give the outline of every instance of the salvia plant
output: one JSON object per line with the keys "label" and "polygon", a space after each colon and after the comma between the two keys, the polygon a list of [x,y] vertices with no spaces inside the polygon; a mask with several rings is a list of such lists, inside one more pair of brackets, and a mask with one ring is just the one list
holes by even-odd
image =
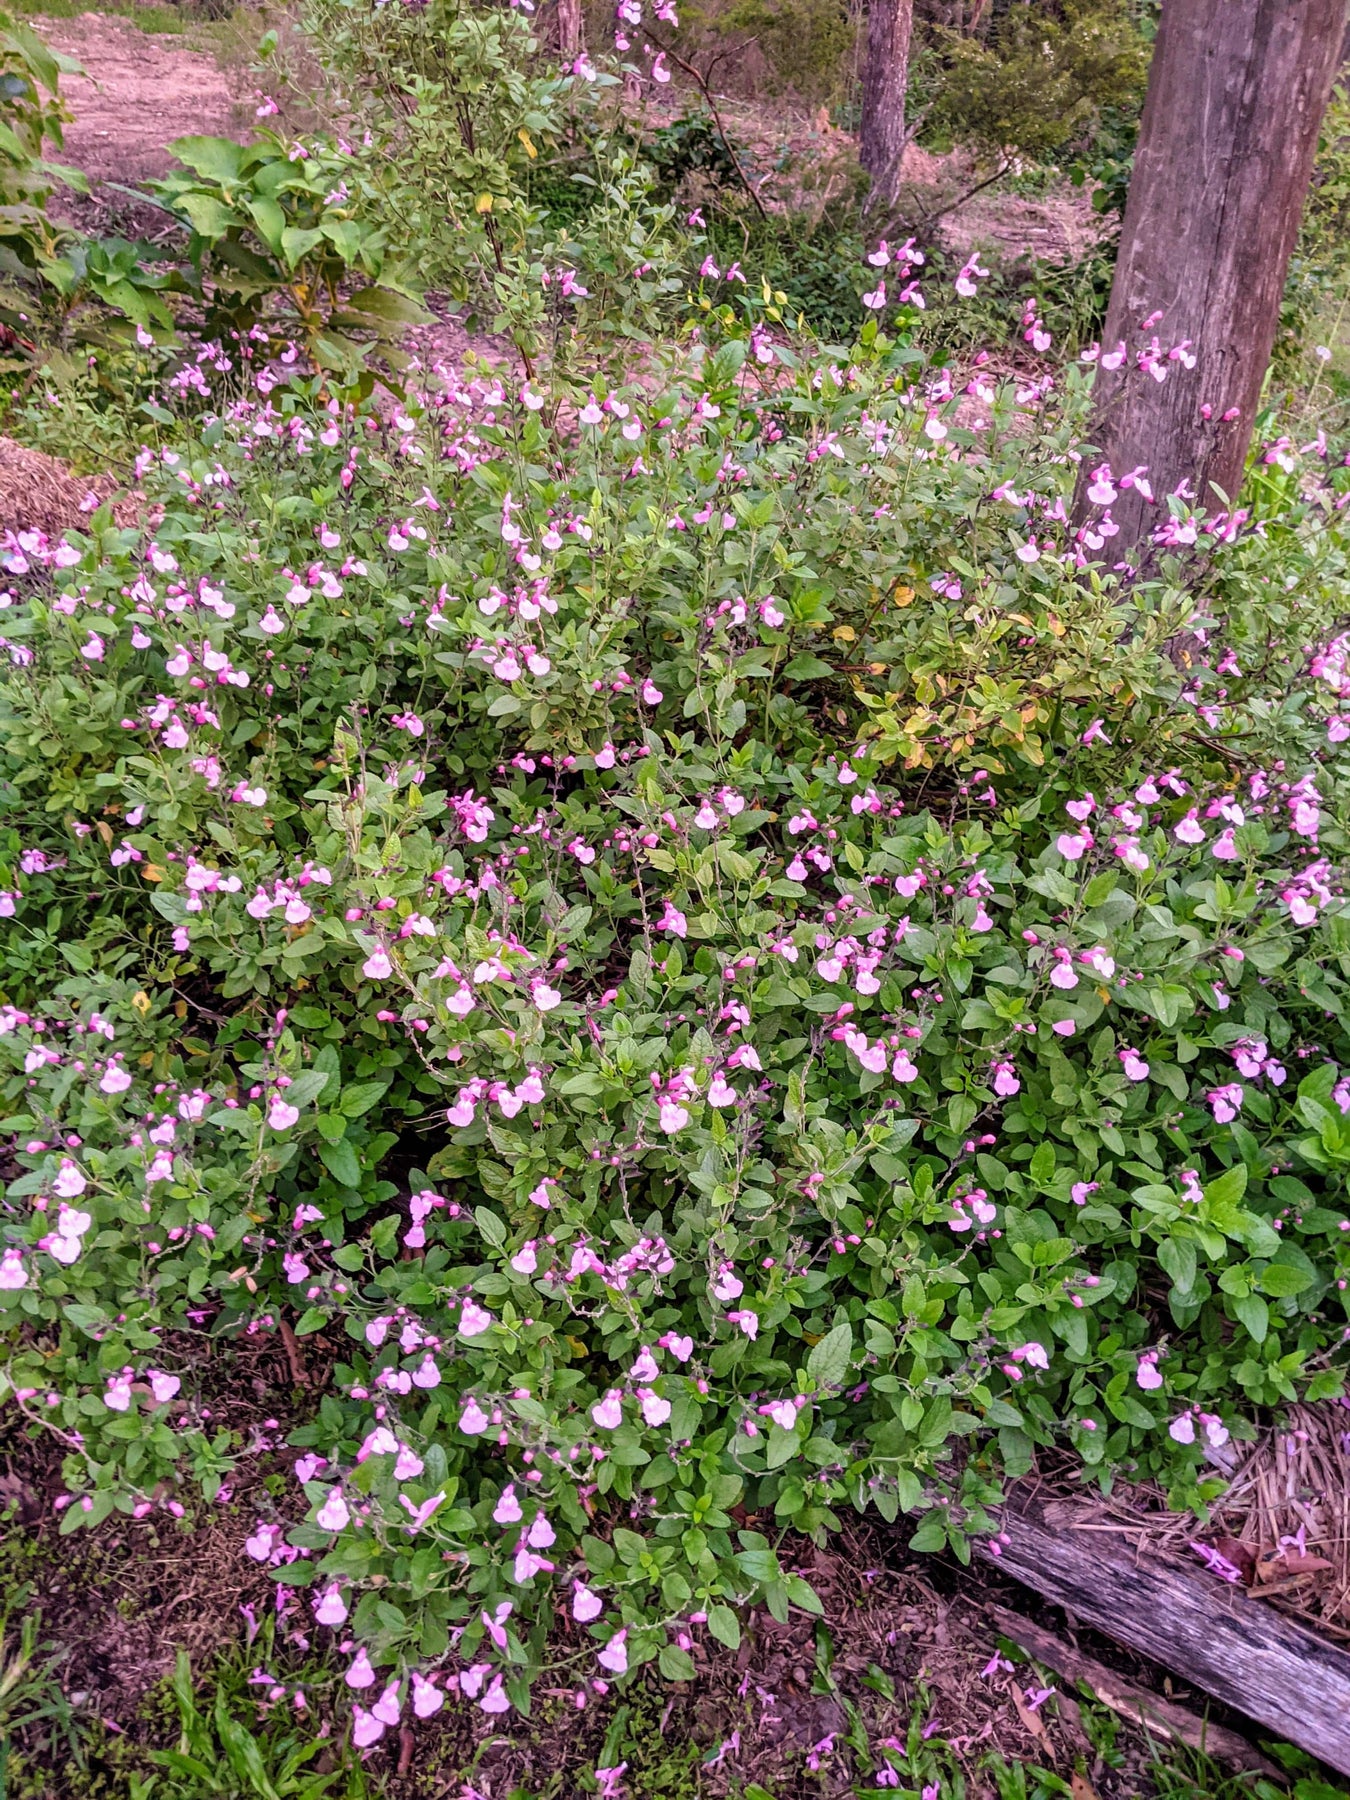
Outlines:
{"label": "salvia plant", "polygon": [[[1341,1394],[1349,1269],[1350,1057],[1344,893],[1347,476],[1320,444],[1268,450],[1255,514],[1205,518],[1166,500],[1143,577],[1113,559],[1110,508],[1122,482],[1084,443],[1087,373],[1019,384],[931,369],[870,322],[851,351],[817,352],[771,328],[771,295],[740,287],[626,385],[446,369],[378,409],[228,342],[168,384],[162,438],[138,458],[143,523],[6,539],[0,700],[4,1131],[4,1402],[65,1448],[64,1530],[215,1503],[271,1436],[242,1441],[214,1417],[236,1343],[277,1334],[313,1393],[289,1434],[291,1475],[245,1546],[275,1573],[282,1620],[349,1641],[356,1743],[447,1704],[524,1711],[541,1670],[585,1700],[648,1661],[684,1680],[700,1634],[735,1646],[745,1608],[820,1610],[793,1552],[854,1509],[914,1519],[920,1549],[996,1533],[1000,1483],[1054,1445],[1099,1483],[1149,1476],[1201,1512],[1264,1408]],[[868,279],[915,293],[916,256],[879,247]],[[1157,344],[1136,352],[1142,381],[1169,359]]]}

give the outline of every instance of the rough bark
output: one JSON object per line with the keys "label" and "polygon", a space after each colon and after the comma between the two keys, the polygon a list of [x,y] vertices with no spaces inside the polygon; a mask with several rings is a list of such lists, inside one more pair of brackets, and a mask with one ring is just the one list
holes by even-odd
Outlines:
{"label": "rough bark", "polygon": [[573,61],[584,49],[582,0],[557,0],[557,26],[560,58],[565,61]]}
{"label": "rough bark", "polygon": [[[1278,323],[1280,301],[1345,29],[1347,0],[1164,0],[1102,344],[1108,353],[1123,339],[1129,353],[1119,372],[1099,371],[1098,408],[1092,437],[1118,475],[1145,464],[1156,501],[1149,505],[1135,489],[1123,490],[1111,513],[1122,530],[1109,544],[1118,553],[1132,551],[1156,524],[1168,495],[1184,481],[1202,505],[1220,508],[1237,491]],[[1157,336],[1168,375],[1160,384],[1137,366],[1136,355]],[[1197,361],[1190,370],[1165,354],[1187,339]]]}
{"label": "rough bark", "polygon": [[994,1565],[1084,1622],[1183,1676],[1187,1681],[1316,1756],[1341,1773],[1350,1773],[1350,1655],[1291,1619],[1199,1569],[1192,1573],[1163,1562],[1136,1561],[1099,1531],[1072,1529],[1082,1509],[1054,1502],[1037,1513],[1004,1512],[1000,1525],[1010,1538]]}
{"label": "rough bark", "polygon": [[863,78],[859,154],[862,168],[872,177],[867,209],[889,209],[895,202],[905,141],[905,109],[913,8],[913,0],[869,0],[867,49]]}

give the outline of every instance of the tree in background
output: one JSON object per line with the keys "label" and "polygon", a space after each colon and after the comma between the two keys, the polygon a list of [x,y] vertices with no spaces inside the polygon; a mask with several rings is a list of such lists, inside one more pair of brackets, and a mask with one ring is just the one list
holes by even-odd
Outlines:
{"label": "tree in background", "polygon": [[[1181,485],[1203,505],[1224,506],[1238,488],[1277,328],[1283,289],[1345,30],[1347,0],[1164,0],[1104,333],[1095,440],[1117,475],[1145,464],[1156,503],[1151,507],[1136,486],[1121,491],[1111,511],[1121,533],[1110,542],[1119,550],[1133,550],[1154,526],[1157,505]],[[1149,368],[1155,343],[1165,379],[1152,379]]]}
{"label": "tree in background", "polygon": [[559,52],[562,59],[568,61],[575,59],[584,47],[582,0],[557,0],[557,28]]}
{"label": "tree in background", "polygon": [[1144,93],[1149,54],[1147,39],[1124,0],[1042,0],[1038,5],[1019,5],[984,14],[959,30],[939,19],[921,20],[921,37],[932,59],[930,74],[933,88],[925,129],[936,141],[957,145],[988,163],[1032,160],[1063,165],[1095,140],[1105,118],[1118,113],[1135,118]]}
{"label": "tree in background", "polygon": [[872,179],[866,210],[889,210],[895,203],[905,142],[905,114],[909,56],[913,17],[913,0],[869,0],[867,44],[863,76],[859,150],[861,166]]}

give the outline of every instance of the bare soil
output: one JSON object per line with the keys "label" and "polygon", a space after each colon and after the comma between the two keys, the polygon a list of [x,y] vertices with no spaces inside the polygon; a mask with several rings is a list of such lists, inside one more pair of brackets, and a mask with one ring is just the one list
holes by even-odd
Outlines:
{"label": "bare soil", "polygon": [[177,137],[189,135],[246,136],[249,123],[233,78],[213,56],[193,47],[181,34],[149,33],[127,18],[89,12],[70,19],[36,22],[53,47],[80,62],[86,74],[62,78],[61,91],[74,116],[66,131],[62,160],[81,170],[90,180],[91,196],[65,195],[54,210],[87,229],[144,232],[159,216],[121,193],[118,183],[132,186],[167,173],[173,158],[168,147]]}

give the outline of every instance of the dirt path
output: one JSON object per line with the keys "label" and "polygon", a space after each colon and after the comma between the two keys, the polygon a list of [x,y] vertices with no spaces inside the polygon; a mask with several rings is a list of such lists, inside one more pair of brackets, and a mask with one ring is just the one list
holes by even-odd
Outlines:
{"label": "dirt path", "polygon": [[62,79],[62,94],[73,113],[61,158],[88,175],[93,192],[90,202],[70,198],[61,209],[74,221],[90,227],[92,209],[100,229],[126,229],[128,211],[144,212],[107,184],[134,184],[166,173],[172,160],[167,146],[177,137],[193,134],[243,135],[246,126],[228,75],[211,55],[189,47],[181,35],[144,32],[127,18],[87,13],[72,19],[38,22],[38,28],[55,48],[79,61],[87,74]]}

